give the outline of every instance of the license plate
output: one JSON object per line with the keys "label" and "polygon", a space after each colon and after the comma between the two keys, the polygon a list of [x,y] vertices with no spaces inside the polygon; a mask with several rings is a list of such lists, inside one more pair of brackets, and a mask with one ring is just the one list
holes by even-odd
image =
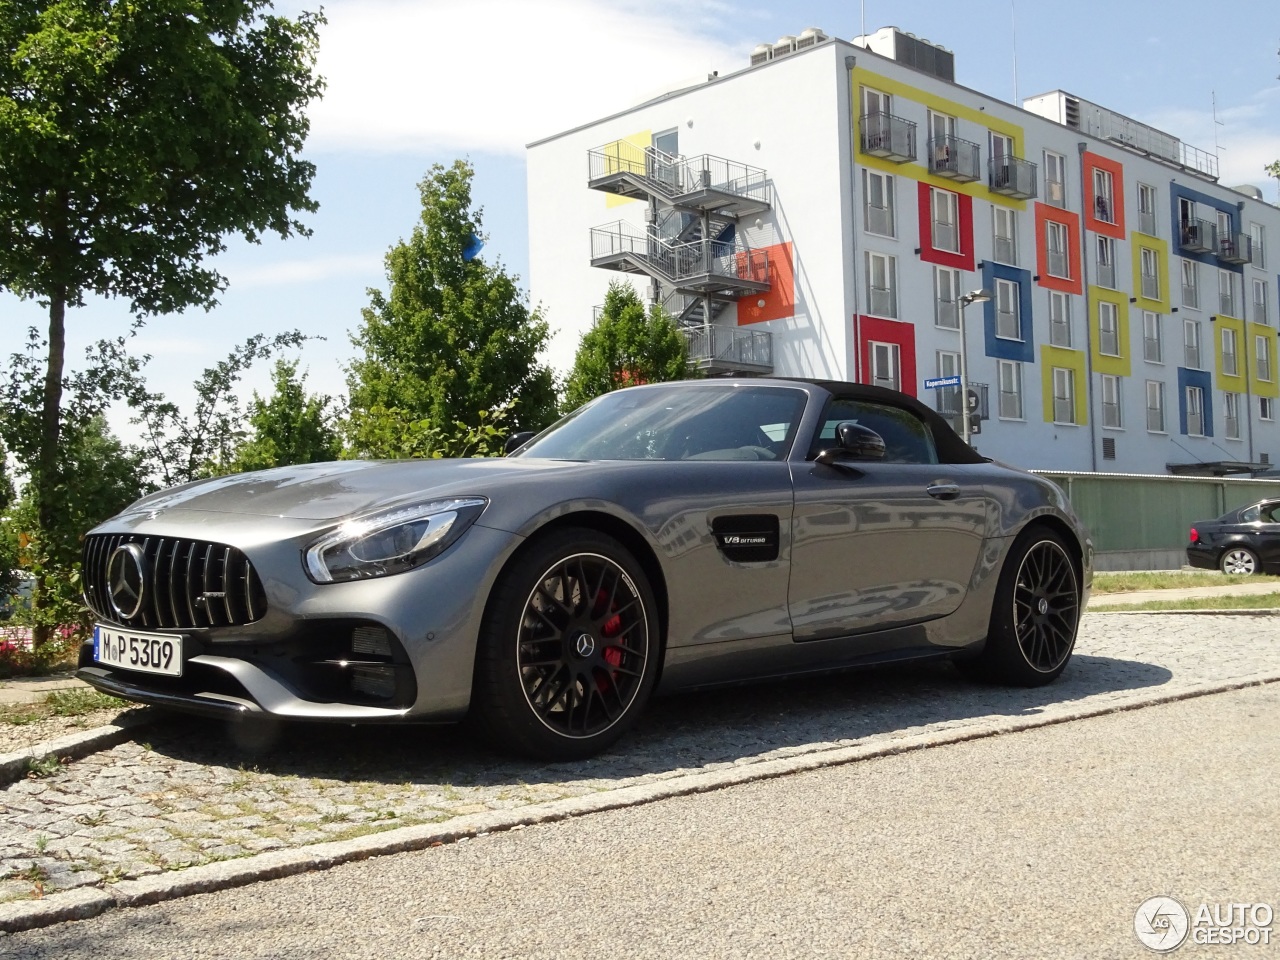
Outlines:
{"label": "license plate", "polygon": [[156,634],[125,630],[99,624],[94,626],[93,641],[93,658],[95,662],[134,671],[171,676],[182,676],[182,636]]}

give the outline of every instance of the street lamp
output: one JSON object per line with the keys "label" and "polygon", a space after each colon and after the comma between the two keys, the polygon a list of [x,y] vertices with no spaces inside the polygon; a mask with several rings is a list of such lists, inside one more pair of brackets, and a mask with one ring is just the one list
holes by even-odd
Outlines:
{"label": "street lamp", "polygon": [[993,294],[988,288],[981,288],[959,297],[960,309],[960,333],[961,339],[960,366],[962,421],[963,439],[967,444],[972,445],[967,372],[967,340],[965,320],[965,308],[974,303],[984,303],[992,300]]}

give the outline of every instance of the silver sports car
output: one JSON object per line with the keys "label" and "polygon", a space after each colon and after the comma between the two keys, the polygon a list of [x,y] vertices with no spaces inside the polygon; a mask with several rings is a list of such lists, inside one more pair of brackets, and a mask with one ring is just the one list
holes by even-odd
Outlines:
{"label": "silver sports car", "polygon": [[846,383],[773,380],[702,381],[635,387],[597,398],[500,459],[344,462],[288,467],[197,482],[150,495],[87,534],[83,558],[85,598],[99,623],[79,654],[79,677],[118,697],[212,715],[351,722],[474,720],[505,749],[550,760],[584,757],[606,748],[634,723],[651,694],[895,660],[952,656],[965,672],[1024,686],[1050,682],[1066,667],[1091,581],[1092,544],[1061,491],[1048,481],[979,457],[927,406],[894,391]]}

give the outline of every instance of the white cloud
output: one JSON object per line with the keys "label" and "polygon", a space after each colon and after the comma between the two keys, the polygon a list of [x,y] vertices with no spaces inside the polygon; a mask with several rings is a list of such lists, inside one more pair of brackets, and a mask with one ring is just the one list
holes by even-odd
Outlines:
{"label": "white cloud", "polygon": [[704,33],[723,13],[715,0],[674,5],[632,4],[594,0],[478,0],[339,0],[325,7],[329,22],[322,34],[318,68],[329,84],[324,99],[313,107],[311,144],[322,149],[407,150],[467,149],[521,155],[526,143],[633,105],[654,94],[655,85],[669,80],[667,89],[745,64],[747,46],[728,46]]}
{"label": "white cloud", "polygon": [[1263,172],[1266,165],[1280,158],[1280,131],[1272,120],[1280,111],[1280,86],[1260,89],[1243,102],[1218,106],[1216,125],[1212,108],[1199,110],[1177,109],[1158,111],[1144,121],[1178,137],[1185,143],[1212,154],[1215,149],[1215,133],[1218,150],[1220,183],[1229,186],[1252,184],[1261,188],[1266,199],[1275,202],[1277,184]]}
{"label": "white cloud", "polygon": [[226,265],[223,269],[229,280],[230,288],[237,289],[290,285],[330,279],[341,276],[380,275],[384,265],[384,253],[362,253],[289,260],[253,265]]}

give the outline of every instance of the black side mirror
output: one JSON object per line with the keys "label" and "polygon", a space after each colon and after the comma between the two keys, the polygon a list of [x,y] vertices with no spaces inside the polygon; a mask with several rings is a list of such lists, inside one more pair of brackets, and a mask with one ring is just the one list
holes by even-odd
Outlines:
{"label": "black side mirror", "polygon": [[878,433],[860,424],[846,421],[838,424],[835,431],[836,446],[824,450],[815,458],[818,463],[831,464],[838,460],[879,460],[884,458],[886,449],[884,440]]}
{"label": "black side mirror", "polygon": [[535,431],[522,431],[514,434],[509,437],[504,444],[503,453],[504,456],[509,455],[520,448],[535,436]]}

